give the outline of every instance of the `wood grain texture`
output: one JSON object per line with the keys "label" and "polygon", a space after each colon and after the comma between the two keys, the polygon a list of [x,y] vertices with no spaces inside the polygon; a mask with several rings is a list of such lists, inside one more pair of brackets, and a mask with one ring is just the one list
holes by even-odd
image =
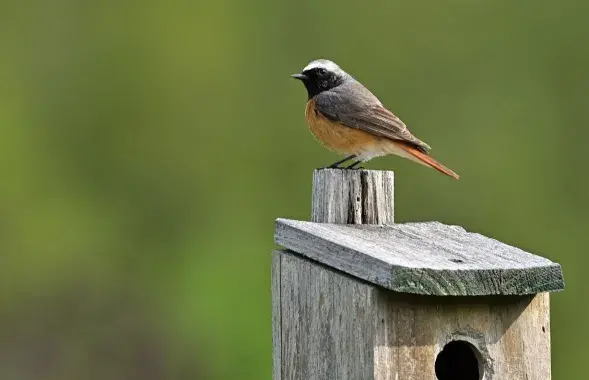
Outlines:
{"label": "wood grain texture", "polygon": [[313,174],[312,213],[311,218],[312,222],[346,224],[394,224],[394,173],[390,171],[360,170],[328,169],[316,169]]}
{"label": "wood grain texture", "polygon": [[337,275],[310,261],[303,260],[287,253],[277,252],[281,257],[281,307],[282,329],[281,371],[280,375],[282,380],[307,380],[331,379],[345,380],[370,379],[372,375],[373,361],[373,342],[369,337],[374,335],[376,326],[372,323],[368,324],[363,322],[374,320],[373,287],[360,281],[350,281],[345,276]]}
{"label": "wood grain texture", "polygon": [[272,315],[272,347],[273,373],[272,380],[281,380],[281,369],[282,365],[281,360],[282,342],[281,329],[282,325],[281,310],[281,263],[282,255],[278,252],[274,251],[272,255],[271,270],[271,281]]}
{"label": "wood grain texture", "polygon": [[480,375],[482,380],[551,380],[550,339],[548,293],[535,295],[500,297],[474,297],[444,298],[429,296],[413,296],[383,291],[378,291],[375,303],[378,305],[380,322],[375,337],[374,380],[435,379],[435,361],[445,345],[453,341],[467,342],[472,346],[478,358]]}
{"label": "wood grain texture", "polygon": [[282,366],[278,376],[285,380],[371,380],[435,380],[435,360],[447,343],[456,340],[468,341],[477,350],[483,380],[550,380],[550,336],[548,294],[518,296],[452,297],[419,296],[392,292],[286,251],[277,251],[274,255],[280,255],[280,301],[282,346],[279,350]]}
{"label": "wood grain texture", "polygon": [[460,227],[445,225],[437,222],[396,224],[390,226],[358,225],[340,225],[277,219],[274,240],[284,247],[324,264],[359,278],[395,291],[428,295],[452,295],[456,296],[479,295],[520,295],[562,290],[564,286],[561,267],[549,260],[475,233],[469,233]]}

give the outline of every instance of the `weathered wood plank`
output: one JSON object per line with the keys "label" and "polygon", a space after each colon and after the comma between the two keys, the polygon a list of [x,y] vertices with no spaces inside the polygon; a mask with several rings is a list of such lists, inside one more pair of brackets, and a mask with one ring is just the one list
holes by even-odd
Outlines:
{"label": "weathered wood plank", "polygon": [[312,213],[311,220],[315,222],[346,224],[392,224],[394,220],[394,173],[390,171],[326,169],[316,169],[313,174]]}
{"label": "weathered wood plank", "polygon": [[272,322],[272,346],[273,350],[272,354],[273,366],[273,380],[281,380],[281,371],[282,365],[281,361],[282,353],[282,334],[281,330],[282,326],[281,311],[282,306],[281,301],[281,259],[282,257],[279,252],[272,252],[271,273]]}
{"label": "weathered wood plank", "polygon": [[346,276],[286,252],[276,252],[282,256],[281,274],[282,310],[282,336],[283,348],[282,364],[282,380],[355,380],[372,378],[373,358],[373,337],[375,333],[373,298],[374,288],[360,281],[352,281]]}
{"label": "weathered wood plank", "polygon": [[388,226],[362,225],[339,225],[279,219],[276,222],[275,241],[284,247],[334,268],[362,279],[395,291],[429,295],[519,295],[562,290],[564,286],[560,265],[543,258],[476,233],[470,233],[457,226],[449,226],[437,222],[396,224]]}
{"label": "weathered wood plank", "polygon": [[378,306],[380,323],[375,338],[374,380],[421,379],[436,379],[435,362],[445,345],[453,341],[467,342],[476,354],[479,363],[479,376],[486,380],[551,380],[548,293],[521,296],[444,298],[428,296],[417,297],[398,293],[388,293],[384,290],[378,292],[375,302]]}

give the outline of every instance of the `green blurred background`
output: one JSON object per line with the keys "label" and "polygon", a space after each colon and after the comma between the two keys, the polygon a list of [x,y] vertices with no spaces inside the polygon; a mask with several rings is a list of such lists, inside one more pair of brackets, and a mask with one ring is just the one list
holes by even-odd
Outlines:
{"label": "green blurred background", "polygon": [[552,296],[553,378],[583,379],[589,371],[587,282],[582,283],[588,237],[588,186],[586,149],[589,136],[589,3],[583,0],[393,1],[306,0],[282,2],[268,0],[164,1],[4,1],[0,3],[0,336],[0,379],[270,379],[271,371],[269,265],[275,217],[309,219],[312,170],[338,158],[315,142],[304,122],[305,89],[288,76],[318,57],[331,58],[361,81],[408,124],[413,133],[434,147],[433,155],[462,175],[459,182],[397,157],[373,160],[366,167],[396,170],[396,215],[399,221],[435,220],[458,224],[562,263],[568,290]]}

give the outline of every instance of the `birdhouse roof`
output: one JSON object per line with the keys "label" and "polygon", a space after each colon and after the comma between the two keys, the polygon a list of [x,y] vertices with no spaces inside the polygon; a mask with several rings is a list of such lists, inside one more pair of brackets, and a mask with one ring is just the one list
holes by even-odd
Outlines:
{"label": "birdhouse roof", "polygon": [[386,225],[350,225],[317,223],[283,219],[278,219],[276,223],[275,236],[276,243],[298,254],[358,278],[394,291],[417,294],[442,296],[521,295],[563,290],[564,286],[561,266],[549,260],[476,233],[467,232],[464,228],[435,222],[413,223]]}

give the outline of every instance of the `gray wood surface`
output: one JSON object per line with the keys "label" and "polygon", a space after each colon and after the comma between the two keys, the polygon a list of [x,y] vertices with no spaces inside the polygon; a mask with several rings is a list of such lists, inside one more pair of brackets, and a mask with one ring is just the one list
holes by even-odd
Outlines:
{"label": "gray wood surface", "polygon": [[335,380],[365,380],[372,379],[373,357],[373,343],[368,337],[374,335],[375,323],[364,323],[374,320],[374,312],[373,297],[368,296],[373,290],[369,285],[359,281],[350,281],[344,276],[335,275],[316,264],[288,254],[284,255],[278,251],[273,254],[281,257],[281,287],[280,297],[282,328],[281,370],[278,378],[284,380],[312,380],[316,379]]}
{"label": "gray wood surface", "polygon": [[329,169],[316,169],[313,174],[312,213],[311,220],[315,222],[346,224],[392,224],[394,220],[394,175],[392,171]]}
{"label": "gray wood surface", "polygon": [[281,359],[282,342],[281,329],[282,325],[281,310],[281,255],[275,253],[272,255],[271,274],[272,320],[272,344],[273,350],[272,354],[273,364],[273,380],[281,380],[281,370],[282,366]]}
{"label": "gray wood surface", "polygon": [[274,352],[281,356],[282,367],[274,379],[291,380],[435,380],[435,361],[447,343],[457,340],[468,342],[476,352],[484,380],[550,380],[550,335],[548,294],[495,297],[446,297],[420,296],[391,292],[289,252],[277,251],[272,254],[282,258],[274,261],[279,267],[281,282],[275,301],[281,312],[281,347]]}
{"label": "gray wood surface", "polygon": [[324,264],[359,278],[395,291],[428,295],[519,295],[562,290],[564,286],[560,265],[482,235],[468,232],[461,227],[445,225],[437,222],[397,224],[387,226],[365,225],[343,225],[307,222],[283,219],[277,219],[274,240],[284,247]]}

